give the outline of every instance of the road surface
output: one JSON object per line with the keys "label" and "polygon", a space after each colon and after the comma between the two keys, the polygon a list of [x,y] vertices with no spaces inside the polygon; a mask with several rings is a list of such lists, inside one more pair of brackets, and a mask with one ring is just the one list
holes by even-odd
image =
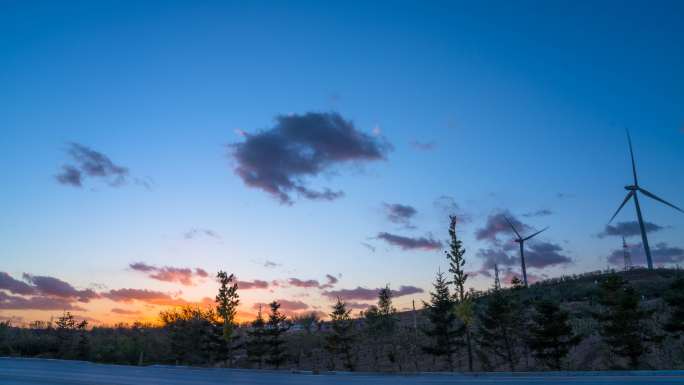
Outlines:
{"label": "road surface", "polygon": [[472,375],[450,374],[388,375],[338,373],[315,375],[303,373],[264,371],[155,366],[145,367],[106,365],[72,361],[0,358],[0,384],[6,385],[178,385],[230,384],[235,385],[265,385],[286,384],[311,385],[348,384],[381,385],[438,384],[469,384],[484,385],[533,384],[538,385],[555,384],[629,384],[633,385],[658,384],[684,384],[684,371],[638,372],[546,373],[499,373]]}

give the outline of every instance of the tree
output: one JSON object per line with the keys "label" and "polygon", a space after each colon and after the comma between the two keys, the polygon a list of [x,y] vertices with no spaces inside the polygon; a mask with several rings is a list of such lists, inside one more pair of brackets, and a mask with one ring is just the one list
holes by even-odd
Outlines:
{"label": "tree", "polygon": [[266,339],[267,338],[265,326],[266,324],[262,314],[261,305],[256,318],[251,325],[251,330],[246,331],[249,338],[246,345],[247,354],[249,361],[257,363],[259,369],[262,368],[264,357],[268,351],[268,343]]}
{"label": "tree", "polygon": [[601,311],[593,313],[599,324],[599,332],[613,354],[628,359],[628,365],[632,370],[639,367],[641,356],[648,351],[647,343],[652,341],[652,336],[645,322],[652,313],[641,309],[639,296],[635,289],[619,276],[611,275],[602,282],[599,303],[602,307]]}
{"label": "tree", "polygon": [[223,358],[223,354],[217,358],[217,352],[221,352],[220,346],[224,345],[219,320],[213,309],[202,310],[198,307],[186,306],[181,308],[161,312],[159,317],[164,328],[168,333],[172,353],[176,361],[180,363],[199,364],[213,361],[218,358]]}
{"label": "tree", "polygon": [[457,348],[457,341],[462,335],[462,330],[455,328],[456,316],[454,310],[454,301],[449,289],[448,283],[445,278],[443,272],[438,272],[434,284],[433,282],[434,291],[430,292],[431,302],[429,303],[424,302],[427,317],[430,322],[430,327],[422,331],[430,340],[430,345],[422,347],[425,352],[435,357],[444,357],[447,362],[448,369],[453,371],[453,356]]}
{"label": "tree", "polygon": [[396,314],[396,310],[392,304],[392,293],[388,285],[378,291],[378,304],[370,307],[364,314],[367,337],[372,341],[371,348],[373,352],[374,361],[376,369],[378,365],[379,352],[383,352],[388,344],[390,345],[390,350],[387,354],[391,362],[396,361],[397,352],[394,345],[389,341],[395,332],[398,321]]}
{"label": "tree", "polygon": [[79,334],[77,348],[78,358],[82,360],[88,360],[90,353],[90,345],[87,328],[88,324],[87,320],[82,320],[77,326]]}
{"label": "tree", "polygon": [[281,313],[279,309],[281,305],[276,301],[269,303],[270,311],[266,332],[268,349],[268,357],[266,361],[277,368],[286,361],[287,357],[286,351],[284,345],[283,335],[289,328],[289,324],[285,315]]}
{"label": "tree", "polygon": [[665,294],[664,298],[666,303],[670,306],[671,312],[670,318],[665,325],[664,328],[670,335],[678,339],[684,335],[684,277],[679,277],[671,285],[669,289]]}
{"label": "tree", "polygon": [[74,337],[77,326],[76,320],[72,314],[67,311],[57,319],[55,331],[57,339],[57,349],[58,355],[62,358],[71,358],[73,350]]}
{"label": "tree", "polygon": [[350,316],[351,310],[347,310],[345,303],[338,298],[336,303],[333,307],[333,311],[330,313],[331,321],[331,332],[326,338],[326,349],[333,357],[337,356],[341,356],[344,366],[352,372],[355,368],[355,364],[352,352],[353,345],[355,338],[353,332],[353,321]]}
{"label": "tree", "polygon": [[533,352],[534,357],[552,370],[561,370],[562,366],[562,362],[572,348],[581,341],[581,337],[573,333],[572,327],[569,322],[569,313],[561,309],[558,303],[547,300],[540,300],[534,304],[535,313],[529,326],[529,345]]}
{"label": "tree", "polygon": [[519,360],[516,347],[521,345],[522,319],[519,310],[519,305],[512,295],[501,290],[496,290],[487,299],[484,311],[480,313],[478,333],[479,341],[480,346],[495,356],[506,362],[510,370],[514,371]]}
{"label": "tree", "polygon": [[235,335],[235,319],[238,306],[240,302],[238,292],[237,294],[238,286],[234,274],[229,275],[222,270],[217,273],[217,279],[220,285],[218,294],[215,299],[217,304],[216,311],[221,318],[222,332],[222,336],[224,343],[225,357],[229,364],[231,364],[236,341],[239,337]]}
{"label": "tree", "polygon": [[449,272],[453,274],[453,283],[456,289],[454,295],[457,306],[457,314],[463,323],[462,327],[466,338],[469,371],[473,371],[473,358],[471,337],[472,313],[472,305],[465,289],[465,284],[469,275],[464,270],[465,261],[464,257],[466,250],[462,247],[462,242],[457,236],[456,231],[457,217],[451,214],[450,218],[449,233],[450,237],[449,250],[445,251],[446,256],[449,263]]}
{"label": "tree", "polygon": [[295,315],[292,317],[292,321],[297,324],[301,325],[305,332],[309,335],[313,333],[314,329],[318,327],[321,321],[319,315],[315,312],[310,312],[303,314],[299,315]]}

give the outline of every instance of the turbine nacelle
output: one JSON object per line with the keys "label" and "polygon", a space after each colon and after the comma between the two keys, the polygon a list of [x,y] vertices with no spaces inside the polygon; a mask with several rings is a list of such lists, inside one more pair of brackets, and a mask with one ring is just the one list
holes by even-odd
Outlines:
{"label": "turbine nacelle", "polygon": [[626,191],[627,190],[630,191],[635,191],[639,190],[639,187],[635,185],[628,185],[624,187]]}

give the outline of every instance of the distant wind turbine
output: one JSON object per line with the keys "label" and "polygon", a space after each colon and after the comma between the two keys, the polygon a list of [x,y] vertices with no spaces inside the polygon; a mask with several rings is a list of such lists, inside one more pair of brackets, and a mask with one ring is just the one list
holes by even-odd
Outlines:
{"label": "distant wind turbine", "polygon": [[513,230],[517,237],[514,241],[519,244],[520,250],[521,264],[524,284],[527,288],[528,283],[526,271],[526,267],[524,255],[524,242],[534,237],[549,228],[547,227],[533,234],[523,238],[520,234],[516,229],[512,222],[505,216],[503,216]]}
{"label": "distant wind turbine", "polygon": [[625,189],[629,191],[622,203],[610,220],[610,224],[631,197],[633,198],[636,209],[637,217],[640,228],[643,246],[647,259],[648,269],[653,270],[653,265],[652,258],[642,215],[638,199],[637,192],[639,192],[648,197],[664,204],[684,213],[684,211],[678,207],[658,197],[652,193],[642,188],[638,184],[637,175],[631,138],[628,130],[627,135],[630,153],[634,184],[632,185],[625,186]]}

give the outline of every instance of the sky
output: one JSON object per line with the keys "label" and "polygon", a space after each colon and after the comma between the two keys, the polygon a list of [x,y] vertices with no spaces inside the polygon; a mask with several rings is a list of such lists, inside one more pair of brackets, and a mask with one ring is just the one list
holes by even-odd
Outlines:
{"label": "sky", "polygon": [[[449,268],[444,256],[450,214],[458,217],[457,232],[466,249],[468,286],[481,290],[490,287],[495,262],[507,281],[520,272],[518,252],[504,218],[509,218],[524,235],[549,227],[525,246],[530,280],[623,266],[622,234],[636,266],[645,264],[632,202],[608,225],[632,180],[625,129],[631,131],[640,185],[676,206],[684,207],[684,3],[677,1],[501,1],[188,2],[70,1],[0,1],[0,164],[3,180],[0,192],[0,317],[17,323],[49,319],[67,310],[95,324],[155,319],[159,311],[178,305],[209,305],[216,293],[216,271],[234,272],[240,284],[241,320],[252,318],[259,304],[281,299],[286,312],[327,312],[338,296],[357,312],[373,302],[378,288],[391,285],[398,310],[426,300],[436,272]],[[656,266],[684,263],[684,214],[642,195],[641,202]]]}

